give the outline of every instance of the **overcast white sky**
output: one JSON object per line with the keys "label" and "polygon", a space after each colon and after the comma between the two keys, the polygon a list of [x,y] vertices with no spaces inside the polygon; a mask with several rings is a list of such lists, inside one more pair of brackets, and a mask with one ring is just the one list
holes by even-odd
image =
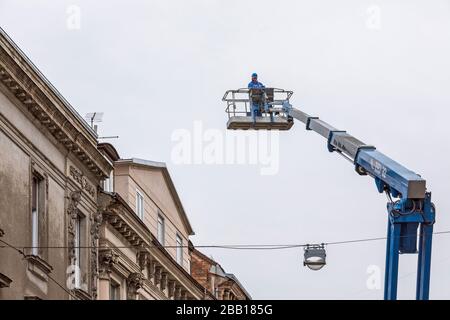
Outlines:
{"label": "overcast white sky", "polygon": [[[195,244],[282,244],[324,242],[385,236],[387,216],[385,195],[378,194],[371,178],[358,176],[351,165],[336,154],[328,153],[324,139],[296,123],[291,131],[280,133],[280,169],[277,175],[261,176],[258,167],[250,165],[176,165],[171,163],[172,133],[178,129],[192,130],[194,120],[201,120],[205,128],[225,130],[226,116],[221,98],[225,90],[245,86],[251,72],[257,71],[264,84],[294,90],[292,104],[354,135],[424,177],[437,208],[436,231],[450,230],[450,164],[450,128],[448,124],[450,96],[450,1],[355,1],[212,1],[74,1],[0,0],[0,24],[81,115],[94,111],[106,112],[100,130],[102,135],[119,135],[120,139],[113,141],[122,157],[138,157],[167,163],[196,234],[192,239]],[[327,247],[328,265],[318,273],[302,267],[302,251],[298,249],[279,251],[232,251],[205,248],[229,272],[235,273],[254,298],[325,299],[382,299],[383,290],[367,290],[368,266],[378,265],[384,273],[385,241],[378,241]],[[430,298],[450,298],[450,235],[435,235],[434,241]],[[416,255],[400,256],[399,298],[410,299],[415,297]],[[77,5],[81,10],[81,29],[67,29],[67,7]]]}

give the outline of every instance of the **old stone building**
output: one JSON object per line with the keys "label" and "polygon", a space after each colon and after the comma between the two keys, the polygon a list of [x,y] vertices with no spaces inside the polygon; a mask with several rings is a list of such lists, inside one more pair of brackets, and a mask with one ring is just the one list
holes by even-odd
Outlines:
{"label": "old stone building", "polygon": [[[185,299],[250,298],[233,275],[226,274],[209,286],[200,275],[200,253],[189,247],[191,237],[194,233],[165,163],[136,159],[122,159],[111,144],[98,142],[97,134],[41,73],[0,27],[0,299]],[[216,277],[209,268],[205,279]],[[218,265],[205,259],[210,265]]]}
{"label": "old stone building", "polygon": [[215,261],[196,249],[191,243],[189,247],[191,258],[191,274],[200,284],[218,300],[251,300],[251,296],[242,285],[234,274],[228,273],[222,268],[220,264]]}
{"label": "old stone building", "polygon": [[104,182],[102,191],[99,196],[99,209],[103,217],[100,235],[99,263],[100,277],[100,299],[214,299],[190,274],[190,257],[187,246],[190,236],[193,232],[166,166],[162,163],[138,159],[122,160],[111,144],[102,144],[98,147],[114,164],[114,169],[109,179]]}
{"label": "old stone building", "polygon": [[166,167],[161,163],[132,159],[123,161],[111,144],[98,144],[97,135],[2,30],[0,36],[0,238],[2,246],[0,253],[0,299],[213,299],[190,275],[190,257],[186,246],[193,231]]}
{"label": "old stone building", "polygon": [[4,32],[0,28],[0,226],[2,230],[0,258],[0,299],[95,299],[97,295],[97,242],[100,223],[97,207],[98,192],[97,187],[112,169],[112,164],[98,151],[96,134],[47,80]]}

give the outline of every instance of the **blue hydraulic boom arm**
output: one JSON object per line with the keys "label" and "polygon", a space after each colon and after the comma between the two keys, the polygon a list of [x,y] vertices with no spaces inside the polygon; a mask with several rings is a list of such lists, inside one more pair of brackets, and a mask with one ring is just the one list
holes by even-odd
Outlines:
{"label": "blue hydraulic boom arm", "polygon": [[[387,205],[388,215],[388,226],[386,252],[386,264],[384,298],[388,300],[397,299],[398,262],[400,254],[418,253],[418,265],[416,295],[416,299],[425,300],[429,299],[429,291],[432,241],[433,225],[435,221],[435,208],[431,200],[431,193],[426,191],[426,181],[419,175],[409,170],[377,150],[374,146],[367,145],[346,132],[335,128],[317,117],[310,116],[287,103],[281,108],[287,115],[304,123],[307,130],[314,131],[327,139],[327,146],[329,151],[338,153],[354,164],[356,172],[361,175],[368,175],[374,178],[377,189],[380,193],[385,192],[390,200]],[[419,229],[419,237],[416,236]]]}

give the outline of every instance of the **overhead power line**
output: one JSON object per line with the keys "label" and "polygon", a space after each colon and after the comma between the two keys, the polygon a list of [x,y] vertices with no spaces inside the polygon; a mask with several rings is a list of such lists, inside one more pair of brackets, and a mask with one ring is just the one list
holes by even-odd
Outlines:
{"label": "overhead power line", "polygon": [[[298,248],[302,247],[306,247],[310,244],[258,244],[254,245],[242,244],[236,245],[199,245],[194,247],[199,248],[213,248],[237,250],[278,250]],[[0,242],[4,244],[0,248],[10,248],[26,258],[25,249],[37,248],[58,249],[67,249],[69,246],[41,246],[37,247],[27,246],[15,246],[6,241],[0,239]],[[322,243],[327,246],[332,245],[337,245],[376,241],[388,239],[385,237],[376,237],[372,238],[368,238],[328,242]],[[47,277],[54,282],[59,287],[76,300],[77,298],[60,283],[50,275]],[[180,246],[173,246],[152,245],[150,246],[143,246],[149,248],[156,248],[158,247],[167,249],[170,248],[179,248]],[[450,234],[450,230],[433,232],[434,235]],[[136,248],[132,246],[115,246],[111,248]],[[80,246],[79,248],[89,249],[93,246]],[[190,246],[181,246],[182,248],[187,248]]]}
{"label": "overhead power line", "polygon": [[[237,250],[279,250],[306,247],[313,243],[307,243],[303,244],[230,244],[208,245],[195,245],[194,248],[211,248]],[[388,237],[375,237],[371,238],[366,238],[346,240],[330,242],[322,242],[322,244],[328,246],[367,242],[386,240]],[[24,252],[27,249],[32,249],[36,248],[45,249],[66,249],[70,246],[22,246],[16,245],[17,248],[22,248]],[[173,245],[143,245],[142,248],[162,248],[166,249],[177,248],[190,248],[186,245],[181,246]],[[137,248],[136,246],[112,246],[106,248],[129,249]],[[433,232],[434,235],[450,234],[450,230]],[[72,248],[89,249],[96,248],[100,248],[102,247],[84,246],[80,246],[76,247],[69,247]],[[1,249],[9,246],[0,246]],[[399,238],[406,237],[408,236],[399,236]],[[420,238],[420,235],[416,236]]]}
{"label": "overhead power line", "polygon": [[[47,277],[51,280],[58,286],[72,297],[72,298],[77,299],[77,297],[75,296],[61,284],[55,279],[51,276],[52,275],[47,274]],[[23,251],[16,247],[1,239],[0,238],[0,242],[4,243],[6,245],[2,247],[8,247],[12,249],[23,256],[25,258],[27,257]]]}

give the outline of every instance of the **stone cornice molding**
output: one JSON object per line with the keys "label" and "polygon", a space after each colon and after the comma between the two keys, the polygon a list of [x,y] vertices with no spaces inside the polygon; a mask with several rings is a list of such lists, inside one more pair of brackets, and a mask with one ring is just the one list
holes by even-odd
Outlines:
{"label": "stone cornice molding", "polygon": [[77,157],[87,168],[91,173],[100,178],[106,178],[112,169],[112,165],[97,149],[96,135],[78,114],[53,87],[4,32],[0,28],[0,82],[21,102],[25,109],[39,121],[54,138]]}
{"label": "stone cornice molding", "polygon": [[[133,223],[132,219],[129,219],[129,213],[126,206],[115,196],[102,192],[98,193],[98,203],[99,209],[102,213],[104,221],[108,222],[119,233],[134,247],[139,250],[146,246],[146,241],[142,235],[145,234],[145,230],[136,223]],[[142,229],[140,233],[138,230]]]}

